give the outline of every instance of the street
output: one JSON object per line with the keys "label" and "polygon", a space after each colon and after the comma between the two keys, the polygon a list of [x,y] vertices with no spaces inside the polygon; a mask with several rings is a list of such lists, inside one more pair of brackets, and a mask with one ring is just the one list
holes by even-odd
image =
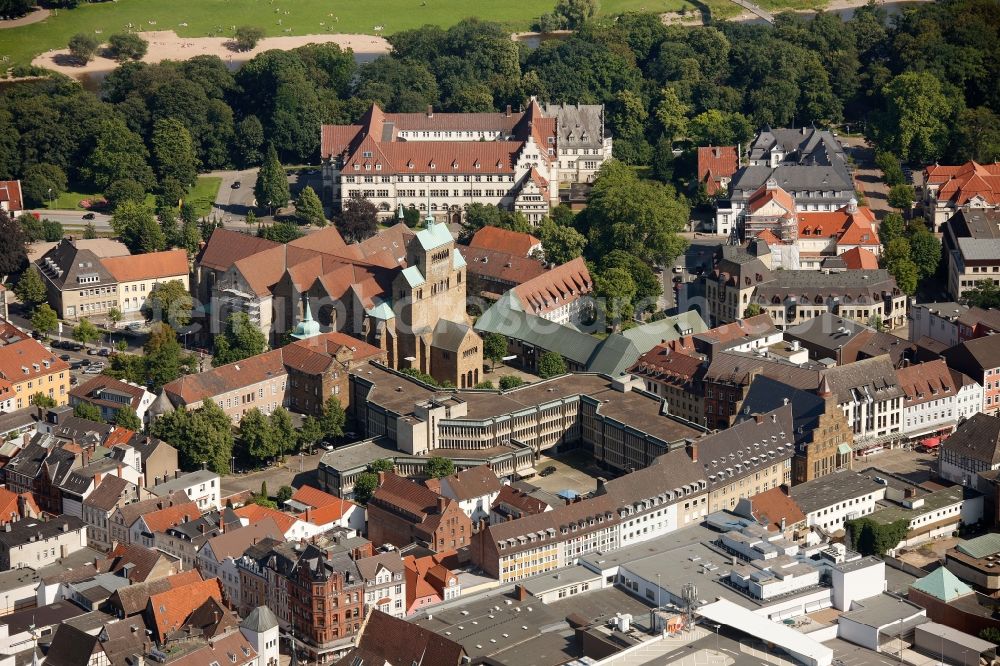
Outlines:
{"label": "street", "polygon": [[89,223],[94,225],[95,229],[99,232],[110,232],[111,228],[110,221],[112,216],[100,213],[93,213],[95,219],[83,219],[88,212],[75,210],[58,210],[38,209],[25,211],[30,214],[39,216],[62,224],[64,228],[73,230],[81,229]]}

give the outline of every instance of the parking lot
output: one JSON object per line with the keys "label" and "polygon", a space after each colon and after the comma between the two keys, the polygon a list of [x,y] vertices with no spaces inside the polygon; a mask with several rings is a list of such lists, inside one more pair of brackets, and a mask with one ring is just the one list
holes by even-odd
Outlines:
{"label": "parking lot", "polygon": [[70,364],[71,382],[73,386],[84,383],[91,377],[101,373],[108,365],[108,356],[111,350],[107,347],[90,346],[86,348],[74,342],[56,340],[49,343],[54,355]]}
{"label": "parking lot", "polygon": [[871,467],[876,467],[885,471],[900,475],[915,483],[923,483],[936,476],[937,454],[925,453],[903,449],[883,450],[868,456],[859,457],[854,460],[853,469],[862,470]]}
{"label": "parking lot", "polygon": [[[596,489],[596,476],[591,473],[597,470],[587,469],[591,466],[590,455],[575,452],[554,458],[544,453],[540,455],[534,467],[540,472],[534,478],[530,479],[530,483],[552,494],[557,494],[564,490],[571,490],[581,495],[592,492]],[[554,472],[546,476],[542,476],[541,472],[550,466],[555,468]]]}

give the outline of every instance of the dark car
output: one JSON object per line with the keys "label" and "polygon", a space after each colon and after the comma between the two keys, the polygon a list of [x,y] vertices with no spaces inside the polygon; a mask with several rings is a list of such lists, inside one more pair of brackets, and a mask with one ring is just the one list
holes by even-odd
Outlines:
{"label": "dark car", "polygon": [[67,343],[68,346],[64,346],[64,348],[76,352],[83,351],[83,345],[79,343],[74,343],[70,342],[72,343]]}
{"label": "dark car", "polygon": [[83,219],[86,220],[94,220],[96,217],[95,213],[91,212],[90,212],[83,215]]}
{"label": "dark car", "polygon": [[70,368],[73,370],[77,370],[83,368],[85,364],[85,360],[78,360],[70,362]]}
{"label": "dark car", "polygon": [[546,467],[540,472],[540,476],[546,477],[556,472],[556,467],[550,465]]}
{"label": "dark car", "polygon": [[111,354],[111,350],[107,348],[102,348],[98,351],[98,355],[102,356],[103,357],[109,357]]}
{"label": "dark car", "polygon": [[70,380],[70,384],[74,386],[78,384],[79,382],[78,377],[74,376],[71,375]]}
{"label": "dark car", "polygon": [[71,360],[71,356],[68,354],[63,354],[58,357],[63,361],[69,362]]}
{"label": "dark car", "polygon": [[86,367],[91,365],[91,360],[85,358],[78,361],[78,362],[82,367]]}
{"label": "dark car", "polygon": [[239,181],[235,181],[231,186],[232,189],[240,189],[241,187],[241,182]]}
{"label": "dark car", "polygon": [[675,283],[680,283],[683,281],[683,277],[681,275],[677,275],[673,277],[672,281]]}

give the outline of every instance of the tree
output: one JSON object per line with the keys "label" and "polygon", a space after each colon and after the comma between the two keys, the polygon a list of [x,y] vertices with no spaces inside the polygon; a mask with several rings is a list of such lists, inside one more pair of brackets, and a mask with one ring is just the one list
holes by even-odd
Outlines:
{"label": "tree", "polygon": [[263,164],[260,168],[254,188],[254,193],[258,205],[265,206],[272,210],[283,207],[288,203],[290,196],[288,181],[273,144],[269,144]]}
{"label": "tree", "polygon": [[[621,326],[622,322],[631,320],[634,310],[634,302],[637,288],[635,282],[626,268],[612,267],[597,275],[595,279],[595,293],[598,298],[611,326],[616,330]],[[542,375],[541,362],[539,368]]]}
{"label": "tree", "polygon": [[744,310],[743,317],[746,318],[757,316],[763,313],[763,309],[759,304],[755,303],[750,303]]}
{"label": "tree", "polygon": [[55,399],[41,392],[35,392],[29,399],[29,404],[40,408],[47,409],[54,408],[57,404]]}
{"label": "tree", "polygon": [[73,330],[72,335],[75,340],[85,345],[95,341],[101,336],[100,332],[88,319],[84,318],[80,322]]}
{"label": "tree", "polygon": [[866,556],[874,555],[883,556],[888,552],[895,549],[906,536],[908,529],[908,519],[901,519],[889,524],[880,523],[866,517],[845,521],[845,530],[849,533],[852,549]]}
{"label": "tree", "polygon": [[132,33],[110,35],[109,41],[110,50],[114,58],[120,62],[125,62],[129,60],[140,60],[146,53],[148,49],[148,43],[136,34]]}
{"label": "tree", "polygon": [[114,424],[119,427],[128,429],[136,432],[140,432],[144,426],[135,411],[129,407],[122,407],[116,411],[114,419]]}
{"label": "tree", "polygon": [[379,472],[392,472],[394,469],[394,464],[392,460],[385,458],[379,458],[381,459],[376,459],[369,463],[366,470],[377,474]]}
{"label": "tree", "polygon": [[884,247],[888,247],[891,241],[904,235],[905,231],[905,224],[902,216],[898,213],[893,212],[885,216],[879,225],[878,230],[879,239]]}
{"label": "tree", "polygon": [[[152,137],[152,153],[154,170],[158,178],[164,182],[172,180],[184,188],[193,187],[197,178],[198,162],[191,134],[181,121],[174,118],[160,118],[154,122]],[[180,197],[170,197],[175,200]]]}
{"label": "tree", "polygon": [[26,246],[27,239],[23,229],[19,222],[13,218],[4,210],[0,209],[0,278],[5,282],[7,275],[20,272],[28,265]]}
{"label": "tree", "polygon": [[911,227],[909,238],[911,259],[917,267],[921,280],[936,274],[942,254],[941,244],[937,239],[922,223],[916,222]]}
{"label": "tree", "polygon": [[323,411],[319,419],[319,424],[324,438],[331,439],[336,439],[342,437],[344,433],[343,429],[346,422],[346,414],[339,400],[336,396],[329,396],[325,402],[323,407]]}
{"label": "tree", "polygon": [[964,292],[963,296],[968,305],[985,309],[992,308],[1000,308],[1000,286],[998,286],[991,280],[983,280],[976,283],[975,287]]}
{"label": "tree", "polygon": [[189,324],[192,316],[193,302],[192,296],[180,280],[171,280],[166,282],[156,283],[142,307],[142,314],[147,320],[165,322],[177,329],[183,328]]}
{"label": "tree", "polygon": [[979,638],[989,641],[995,644],[1000,644],[1000,629],[993,627],[988,627],[981,630],[978,634]]}
{"label": "tree", "polygon": [[360,242],[374,235],[377,231],[377,210],[374,204],[357,191],[354,191],[346,203],[343,211],[336,223],[339,231],[347,242]]}
{"label": "tree", "polygon": [[234,312],[227,320],[223,332],[215,338],[215,352],[212,363],[216,367],[237,361],[263,353],[267,347],[267,341],[263,332],[251,323],[245,312]]}
{"label": "tree", "polygon": [[132,179],[138,182],[148,189],[154,182],[153,174],[148,162],[149,156],[147,149],[141,137],[130,129],[122,120],[112,117],[102,121],[96,132],[96,143],[85,164],[79,168],[80,174],[102,191],[106,190],[111,184],[121,180]]}
{"label": "tree", "polygon": [[355,481],[353,492],[353,497],[354,501],[362,505],[367,504],[374,492],[378,486],[379,479],[377,474],[368,471],[360,473]]}
{"label": "tree", "polygon": [[866,325],[880,332],[884,331],[885,327],[884,322],[880,316],[873,314],[866,320]]}
{"label": "tree", "polygon": [[561,225],[550,219],[546,219],[542,222],[540,233],[546,261],[559,265],[581,256],[587,243],[587,238],[573,227]]}
{"label": "tree", "polygon": [[238,161],[244,168],[259,166],[263,160],[264,131],[258,116],[250,115],[238,122],[235,128],[235,148]]}
{"label": "tree", "polygon": [[886,151],[877,151],[874,160],[875,164],[883,173],[884,180],[891,187],[905,183],[905,176],[901,166],[897,157],[890,152]]}
{"label": "tree", "polygon": [[238,51],[248,51],[253,50],[264,36],[264,32],[262,28],[251,26],[241,26],[236,28],[234,35],[235,43]]}
{"label": "tree", "polygon": [[875,137],[880,146],[898,155],[905,161],[929,163],[942,156],[945,150],[949,134],[949,128],[955,107],[955,100],[948,97],[943,90],[941,82],[934,74],[924,71],[906,71],[893,79],[882,91],[885,101],[885,110],[878,115],[874,124]]}
{"label": "tree", "polygon": [[565,361],[562,356],[554,352],[544,352],[541,356],[538,362],[538,375],[544,379],[564,374],[568,371]]}
{"label": "tree", "polygon": [[403,221],[408,227],[413,228],[417,227],[420,223],[421,219],[420,211],[415,208],[405,208],[403,212]]}
{"label": "tree", "polygon": [[20,302],[26,306],[29,310],[33,310],[38,305],[44,303],[48,300],[48,296],[46,287],[37,268],[31,265],[22,275],[20,279],[15,286],[14,291]]}
{"label": "tree", "polygon": [[671,143],[686,132],[687,126],[687,116],[690,109],[679,97],[675,88],[670,85],[662,89],[660,94],[661,98],[655,110],[655,115],[662,128],[664,137]]}
{"label": "tree", "polygon": [[127,247],[134,253],[147,253],[162,250],[165,246],[166,240],[162,230],[150,209],[142,204],[130,201],[121,204],[115,211],[112,217],[111,224],[113,229]]}
{"label": "tree", "polygon": [[658,300],[662,294],[663,288],[661,279],[653,270],[651,266],[637,257],[622,250],[614,250],[603,257],[600,263],[604,271],[611,268],[619,268],[626,271],[635,284],[635,293],[631,301],[643,311],[655,311]]}
{"label": "tree", "polygon": [[895,279],[898,287],[902,291],[906,294],[911,296],[915,293],[919,276],[919,270],[916,264],[910,259],[902,259],[889,266],[888,269]]}
{"label": "tree", "polygon": [[150,329],[150,334],[143,351],[144,375],[142,381],[148,383],[154,392],[158,392],[163,385],[178,378],[183,374],[190,373],[197,365],[195,358],[191,355],[184,353],[176,337],[176,333],[172,327],[162,322],[155,322]]}
{"label": "tree", "polygon": [[658,182],[640,179],[634,170],[614,159],[602,165],[589,197],[587,208],[576,216],[577,227],[586,231],[588,242],[587,250],[590,257],[598,258],[616,249],[621,249],[648,263],[668,264],[683,252],[687,242],[676,234],[685,229],[689,218],[689,209],[685,201],[677,197],[672,188]]}
{"label": "tree", "polygon": [[58,317],[56,312],[46,303],[41,303],[34,311],[31,316],[31,320],[32,328],[39,333],[46,336],[52,331],[58,329]]}
{"label": "tree", "polygon": [[297,434],[288,411],[283,406],[279,406],[270,414],[270,422],[277,454],[283,456],[294,449],[297,439]]}
{"label": "tree", "polygon": [[697,146],[724,146],[748,142],[753,135],[753,129],[748,118],[737,112],[726,112],[715,109],[711,109],[700,114],[691,119],[688,124],[688,136]]}
{"label": "tree", "polygon": [[201,469],[204,464],[217,473],[224,474],[229,471],[233,445],[232,423],[228,415],[212,401],[206,399],[201,406],[193,410],[175,410],[158,417],[152,424],[150,430],[152,435],[169,443],[178,450],[180,464],[183,469],[190,470]]}
{"label": "tree", "polygon": [[81,64],[85,64],[92,60],[99,46],[98,41],[91,35],[84,33],[78,33],[69,39],[68,46],[71,55]]}
{"label": "tree", "polygon": [[319,442],[323,439],[323,431],[319,419],[310,415],[303,418],[301,426],[298,431],[297,440],[298,446],[301,451],[310,450]]}
{"label": "tree", "polygon": [[96,226],[92,223],[88,222],[83,229],[83,239],[95,239],[99,236],[97,236]]}
{"label": "tree", "polygon": [[886,247],[885,252],[885,261],[887,268],[900,261],[911,259],[911,249],[908,240],[904,237],[899,237],[891,240]]}
{"label": "tree", "polygon": [[9,19],[18,18],[28,13],[35,5],[34,0],[3,0],[0,4],[0,18]]}
{"label": "tree", "polygon": [[912,206],[914,199],[914,192],[913,187],[907,184],[901,184],[893,186],[890,190],[887,197],[887,201],[890,206],[902,210],[909,210]]}
{"label": "tree", "polygon": [[436,479],[450,476],[455,473],[454,465],[452,460],[448,458],[437,456],[433,456],[428,459],[425,467],[425,471],[430,477]]}
{"label": "tree", "polygon": [[118,207],[127,202],[143,205],[145,201],[147,192],[145,187],[137,181],[130,178],[127,178],[113,182],[105,189],[104,194],[112,211],[117,211]]}
{"label": "tree", "polygon": [[499,388],[504,391],[516,388],[524,384],[524,381],[519,376],[513,375],[505,375],[500,378],[499,383]]}
{"label": "tree", "polygon": [[283,485],[278,490],[275,497],[276,501],[279,505],[284,505],[294,494],[294,489],[287,485]]}
{"label": "tree", "polygon": [[257,236],[263,238],[280,243],[288,243],[304,235],[295,224],[286,222],[278,222],[271,225],[258,227]]}
{"label": "tree", "polygon": [[73,412],[74,416],[83,419],[96,422],[103,422],[103,419],[100,408],[88,402],[78,402],[74,407]]}
{"label": "tree", "polygon": [[253,459],[264,460],[274,457],[278,452],[271,423],[269,419],[261,413],[259,409],[253,408],[243,414],[239,424],[240,438],[246,450]]}
{"label": "tree", "polygon": [[277,509],[278,507],[277,503],[261,495],[255,495],[252,500],[254,504],[270,509]]}
{"label": "tree", "polygon": [[41,206],[47,202],[51,201],[67,190],[67,177],[62,168],[53,164],[43,163],[30,164],[25,168],[22,183],[23,195],[30,206]]}
{"label": "tree", "polygon": [[120,310],[116,306],[109,309],[107,317],[114,325],[121,321],[123,316]]}
{"label": "tree", "polygon": [[507,352],[507,338],[500,334],[491,332],[485,335],[483,339],[483,356],[491,361],[491,373],[497,362],[501,361]]}
{"label": "tree", "polygon": [[300,192],[295,202],[296,214],[296,218],[299,224],[307,225],[311,224],[320,227],[327,225],[322,203],[316,193],[311,186],[306,186]]}

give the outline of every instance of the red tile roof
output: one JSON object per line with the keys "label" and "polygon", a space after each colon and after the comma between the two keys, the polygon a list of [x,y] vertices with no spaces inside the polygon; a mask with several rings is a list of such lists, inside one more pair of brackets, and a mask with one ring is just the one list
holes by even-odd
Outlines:
{"label": "red tile roof", "polygon": [[766,526],[769,531],[779,531],[783,520],[787,528],[806,520],[806,517],[795,501],[787,495],[783,488],[776,487],[750,497],[754,518]]}
{"label": "red tile roof", "polygon": [[772,247],[778,245],[784,244],[782,240],[777,237],[770,229],[766,229],[757,234],[756,238],[763,241]]}
{"label": "red tile roof", "polygon": [[104,258],[100,261],[118,282],[127,282],[152,279],[174,277],[180,278],[189,275],[189,266],[186,249],[171,250],[144,254]]}
{"label": "red tile roof", "polygon": [[878,257],[870,251],[861,247],[855,247],[840,255],[849,270],[867,270],[879,268]]}
{"label": "red tile roof", "polygon": [[19,179],[11,181],[0,181],[0,204],[6,204],[5,209],[14,213],[18,213],[24,209],[23,199],[21,187]]}
{"label": "red tile roof", "polygon": [[162,532],[169,528],[190,520],[196,519],[201,515],[201,511],[195,502],[189,502],[171,506],[143,515],[144,521],[150,532]]}
{"label": "red tile roof", "polygon": [[515,293],[527,311],[541,316],[571,302],[593,290],[593,283],[584,260],[578,257],[514,288]]}
{"label": "red tile roof", "polygon": [[219,579],[213,578],[206,580],[192,583],[153,595],[149,598],[148,607],[151,611],[154,626],[158,639],[161,643],[168,633],[178,630],[192,613],[208,599],[213,598],[218,601],[222,602],[222,593]]}
{"label": "red tile roof", "polygon": [[112,405],[121,406],[121,402],[101,399],[98,395],[103,390],[109,390],[131,397],[130,406],[134,409],[138,408],[145,391],[142,387],[132,384],[102,374],[95,376],[70,390],[69,395],[82,400],[101,405]]}
{"label": "red tile roof", "polygon": [[779,186],[769,187],[765,182],[749,199],[747,203],[747,209],[749,213],[753,213],[772,201],[776,202],[778,205],[787,211],[787,215],[795,216],[795,203],[793,198],[789,193]]}
{"label": "red tile roof", "polygon": [[493,506],[504,504],[514,507],[527,515],[532,515],[544,512],[548,506],[545,502],[530,495],[509,485],[504,485],[493,504]]}
{"label": "red tile roof", "polygon": [[838,243],[844,245],[863,245],[875,247],[880,245],[875,228],[875,216],[868,207],[857,207],[853,213],[848,205],[835,211],[823,212],[798,212],[798,238],[835,237]]}
{"label": "red tile roof", "polygon": [[271,379],[286,377],[287,372],[282,361],[282,350],[277,349],[197,374],[183,376],[165,385],[163,389],[166,393],[185,405],[197,406],[205,399],[245,386]]}
{"label": "red tile roof", "polygon": [[240,517],[248,519],[250,526],[266,519],[272,519],[284,535],[296,523],[296,518],[283,512],[256,504],[248,504],[235,510],[236,515]]}
{"label": "red tile roof", "polygon": [[69,370],[69,364],[55,356],[34,339],[28,338],[11,344],[0,346],[0,377],[14,383],[31,380],[57,372],[63,372]]}
{"label": "red tile roof", "polygon": [[466,262],[470,276],[477,275],[516,285],[529,281],[544,274],[546,270],[540,261],[523,256],[516,255],[484,248],[475,248],[467,246],[459,246],[459,250]]}
{"label": "red tile roof", "polygon": [[705,184],[707,193],[710,196],[725,190],[721,182],[723,178],[730,179],[739,168],[737,148],[733,146],[709,146],[698,148],[698,175],[699,181]]}
{"label": "red tile roof", "polygon": [[1000,204],[1000,162],[985,165],[972,161],[956,166],[934,165],[925,169],[925,182],[929,185],[939,185],[937,201],[948,201],[957,206],[961,206],[977,196],[983,198],[987,204],[994,205]]}
{"label": "red tile roof", "polygon": [[309,485],[303,485],[295,491],[290,499],[296,502],[315,508],[321,508],[336,503],[340,500],[337,496],[330,494]]}
{"label": "red tile roof", "polygon": [[[380,484],[373,494],[372,501],[378,504],[399,508],[422,519],[428,515],[436,512],[437,503],[440,496],[421,484],[409,480],[392,473],[380,473]],[[451,502],[450,498],[447,502]]]}
{"label": "red tile roof", "polygon": [[693,379],[701,370],[704,360],[696,356],[673,350],[670,345],[662,344],[641,355],[628,372],[653,379],[660,379],[675,378],[685,380]]}
{"label": "red tile roof", "polygon": [[541,245],[541,241],[532,235],[492,226],[486,226],[477,231],[468,245],[473,248],[485,248],[519,256],[527,257],[532,249]]}
{"label": "red tile roof", "polygon": [[279,243],[251,235],[222,228],[218,228],[213,231],[198,260],[199,265],[215,270],[224,271],[241,259],[253,256],[267,249],[278,247]]}
{"label": "red tile roof", "polygon": [[910,365],[896,370],[898,384],[905,394],[904,407],[910,407],[932,401],[956,395],[958,388],[955,377],[943,359],[939,359],[932,361]]}
{"label": "red tile roof", "polygon": [[337,502],[315,509],[311,509],[298,515],[299,519],[317,526],[328,525],[340,520],[350,511],[358,506],[354,502],[345,499],[337,498]]}

